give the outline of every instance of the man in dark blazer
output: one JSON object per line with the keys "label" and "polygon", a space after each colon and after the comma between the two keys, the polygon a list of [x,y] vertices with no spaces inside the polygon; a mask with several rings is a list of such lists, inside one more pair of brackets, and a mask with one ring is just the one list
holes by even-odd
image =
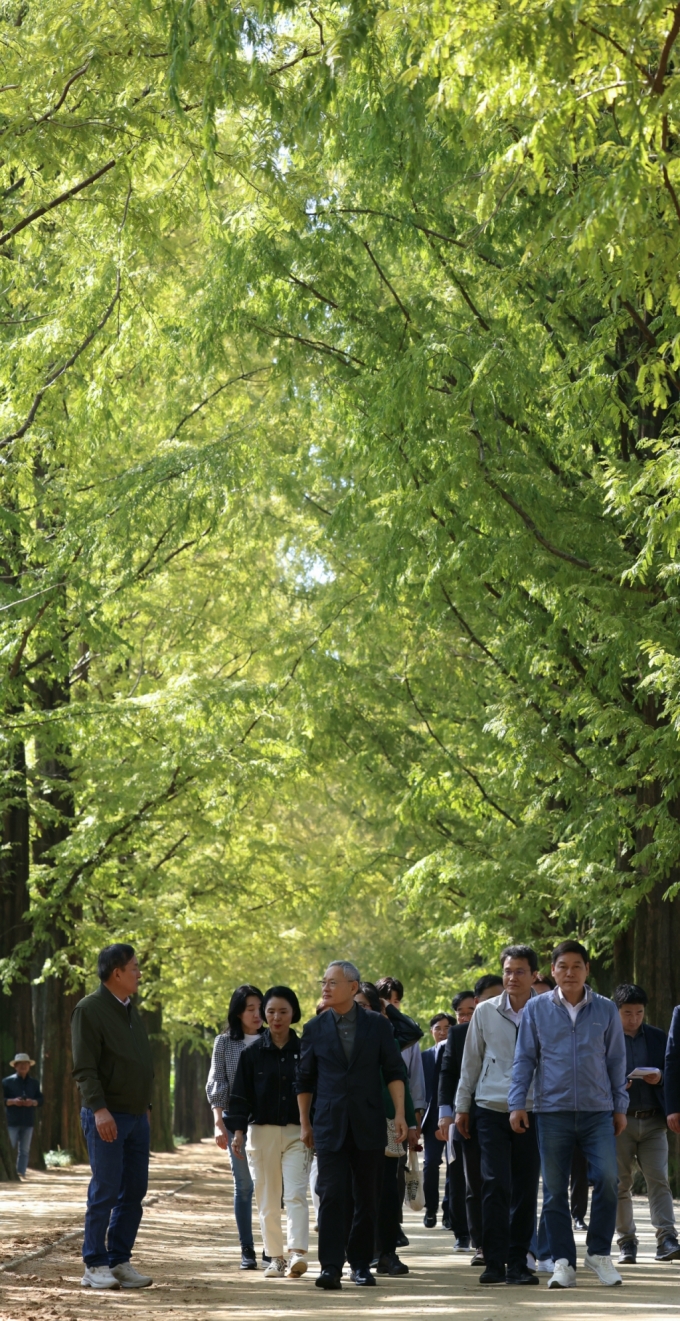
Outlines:
{"label": "man in dark blazer", "polygon": [[636,1228],[633,1211],[632,1188],[637,1161],[642,1171],[647,1185],[651,1221],[657,1238],[656,1260],[668,1261],[680,1258],[680,1249],[675,1226],[673,1201],[668,1178],[668,1148],[664,1083],[668,1081],[666,1058],[666,1034],[660,1029],[647,1025],[644,1020],[648,997],[643,988],[635,984],[621,984],[614,990],[612,998],[618,1008],[624,1032],[629,1098],[626,1129],[617,1136],[618,1196],[616,1228],[620,1253],[619,1264],[635,1264],[637,1248]]}
{"label": "man in dark blazer", "polygon": [[[468,1228],[476,1249],[471,1263],[475,1266],[485,1264],[482,1249],[482,1197],[481,1156],[475,1121],[475,1107],[473,1098],[469,1126],[470,1137],[464,1140],[455,1132],[454,1137],[463,1160],[466,1188],[466,1209]],[[439,1082],[439,1112],[440,1130],[447,1135],[452,1124],[455,1111],[455,1097],[460,1077],[465,1042],[470,1020],[450,1028],[441,1063]],[[479,978],[474,988],[474,1006],[497,995],[503,986],[502,978],[494,973]]]}
{"label": "man in dark blazer", "polygon": [[[388,1087],[395,1107],[396,1138],[403,1142],[408,1134],[404,1108],[405,1068],[388,1018],[356,1006],[354,998],[359,989],[360,976],[356,966],[346,961],[330,963],[322,982],[322,998],[327,1010],[305,1024],[301,1041],[297,1088],[303,1143],[316,1150],[318,1169],[317,1178],[320,1274],[315,1284],[322,1289],[340,1289],[346,1247],[354,1284],[375,1285],[370,1269],[386,1142],[386,1119],[382,1091],[382,1077]],[[346,1245],[346,1206],[350,1178],[355,1210]],[[315,1101],[313,1127],[310,1121],[311,1101]]]}
{"label": "man in dark blazer", "polygon": [[[425,1201],[424,1226],[428,1228],[435,1227],[439,1205],[439,1171],[447,1141],[437,1135],[439,1131],[438,1093],[440,1070],[444,1047],[450,1027],[455,1025],[455,1019],[449,1014],[443,1012],[433,1016],[429,1024],[435,1045],[421,1053],[425,1083],[426,1107],[421,1128],[424,1149],[423,1170],[423,1189]],[[444,1220],[449,1212],[445,1193],[443,1205]],[[464,1234],[468,1231],[465,1225]]]}

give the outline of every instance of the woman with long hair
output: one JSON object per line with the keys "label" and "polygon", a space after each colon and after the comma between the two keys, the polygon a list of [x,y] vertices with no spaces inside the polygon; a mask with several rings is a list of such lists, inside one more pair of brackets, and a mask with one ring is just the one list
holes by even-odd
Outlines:
{"label": "woman with long hair", "polygon": [[[285,986],[274,986],[265,993],[263,1006],[267,1027],[259,1040],[241,1056],[232,1090],[227,1125],[234,1135],[232,1145],[236,1158],[243,1160],[244,1140],[247,1131],[246,1154],[254,1184],[265,1250],[271,1261],[264,1276],[297,1278],[306,1272],[309,1237],[309,1219],[307,1193],[311,1154],[302,1142],[296,1087],[296,1078],[299,1056],[299,1039],[290,1026],[301,1019],[300,1006],[295,992]],[[288,1261],[285,1256],[281,1219],[281,1195],[286,1211]]]}
{"label": "woman with long hair", "polygon": [[223,1150],[228,1150],[234,1182],[234,1210],[241,1247],[240,1269],[245,1270],[257,1270],[257,1263],[253,1239],[252,1216],[253,1183],[247,1164],[233,1155],[233,1134],[224,1123],[230,1102],[231,1092],[239,1061],[244,1051],[258,1041],[263,1030],[262,1009],[262,992],[255,986],[245,984],[236,988],[231,996],[225,1029],[215,1040],[206,1093],[214,1115],[216,1144]]}

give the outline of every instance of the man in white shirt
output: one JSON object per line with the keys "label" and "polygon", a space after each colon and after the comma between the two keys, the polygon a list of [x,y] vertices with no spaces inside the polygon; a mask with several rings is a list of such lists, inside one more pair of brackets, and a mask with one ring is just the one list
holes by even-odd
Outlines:
{"label": "man in white shirt", "polygon": [[534,1229],[540,1163],[535,1126],[531,1125],[519,1135],[510,1127],[508,1099],[518,1028],[526,1004],[534,994],[532,984],[538,965],[536,951],[525,945],[508,946],[502,953],[503,993],[476,1006],[466,1037],[460,1079],[456,1096],[456,1125],[463,1139],[468,1139],[471,1102],[475,1096],[477,1132],[480,1146],[483,1193],[483,1246],[485,1269],[480,1277],[480,1284],[538,1284],[538,1277],[527,1268],[527,1257]]}

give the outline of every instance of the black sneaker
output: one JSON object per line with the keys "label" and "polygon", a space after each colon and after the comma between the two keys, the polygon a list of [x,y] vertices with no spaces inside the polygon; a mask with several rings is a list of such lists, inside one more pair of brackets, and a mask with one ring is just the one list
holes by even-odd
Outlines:
{"label": "black sneaker", "polygon": [[342,1286],[340,1273],[335,1268],[324,1268],[314,1282],[317,1287],[326,1290],[340,1290]]}
{"label": "black sneaker", "polygon": [[485,1261],[483,1251],[481,1247],[477,1247],[469,1264],[474,1267],[483,1266],[485,1265]]}
{"label": "black sneaker", "polygon": [[574,1231],[586,1232],[588,1227],[586,1223],[582,1218],[578,1217],[573,1217],[573,1227]]}
{"label": "black sneaker", "polygon": [[467,1236],[461,1236],[456,1239],[454,1247],[454,1251],[459,1252],[466,1252],[470,1250],[470,1238]]}
{"label": "black sneaker", "polygon": [[635,1240],[629,1240],[621,1243],[618,1259],[618,1264],[636,1264],[637,1252],[637,1244]]}
{"label": "black sneaker", "polygon": [[257,1270],[257,1263],[255,1250],[253,1246],[241,1246],[241,1253],[240,1270]]}
{"label": "black sneaker", "polygon": [[487,1266],[479,1279],[480,1284],[487,1285],[506,1284],[506,1273],[504,1268],[491,1266]]}
{"label": "black sneaker", "polygon": [[538,1285],[539,1281],[538,1276],[527,1268],[523,1269],[513,1270],[507,1269],[505,1278],[507,1285]]}
{"label": "black sneaker", "polygon": [[376,1281],[369,1268],[360,1268],[355,1269],[353,1277],[354,1284],[358,1286],[375,1286]]}
{"label": "black sneaker", "polygon": [[451,1222],[448,1214],[444,1213],[442,1216],[441,1227],[445,1230],[452,1230]]}
{"label": "black sneaker", "polygon": [[381,1256],[378,1261],[376,1272],[378,1275],[401,1276],[409,1274],[409,1267],[403,1262],[402,1262],[396,1253],[388,1253]]}
{"label": "black sneaker", "polygon": [[409,1241],[401,1228],[397,1239],[396,1248],[409,1246]]}
{"label": "black sneaker", "polygon": [[426,1213],[423,1220],[423,1223],[426,1228],[431,1228],[435,1227],[437,1222],[437,1218],[436,1214]]}
{"label": "black sneaker", "polygon": [[266,1255],[266,1254],[263,1249],[262,1255],[262,1259],[263,1263],[268,1264],[270,1264],[272,1259],[271,1257]]}
{"label": "black sneaker", "polygon": [[655,1260],[662,1261],[671,1261],[680,1258],[680,1244],[674,1235],[666,1235],[658,1244],[655,1256]]}

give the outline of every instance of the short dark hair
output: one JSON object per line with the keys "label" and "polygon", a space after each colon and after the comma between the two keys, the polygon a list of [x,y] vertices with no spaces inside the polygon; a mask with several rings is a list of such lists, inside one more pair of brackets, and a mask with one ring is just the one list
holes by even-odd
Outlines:
{"label": "short dark hair", "polygon": [[554,990],[556,984],[553,978],[548,974],[540,973],[534,980],[534,985],[538,984],[547,986]]}
{"label": "short dark hair", "polygon": [[474,999],[475,993],[472,989],[466,989],[455,994],[451,1002],[451,1008],[455,1011],[457,1011],[460,1005],[464,1000],[472,998]]}
{"label": "short dark hair", "polygon": [[395,993],[400,1001],[404,998],[404,990],[403,983],[398,979],[390,976],[386,976],[379,979],[375,985],[380,997],[388,1000],[393,992]]}
{"label": "short dark hair", "polygon": [[478,998],[487,990],[494,986],[498,986],[503,987],[503,978],[497,974],[486,974],[478,979],[474,987],[474,997]]}
{"label": "short dark hair", "polygon": [[590,963],[588,952],[584,946],[579,942],[572,939],[568,939],[559,943],[552,952],[551,961],[553,966],[561,955],[570,953],[579,955],[583,960],[586,965]]}
{"label": "short dark hair", "polygon": [[99,952],[97,962],[97,970],[100,981],[104,983],[109,980],[115,970],[124,968],[136,954],[133,947],[126,943],[115,943],[106,947]]}
{"label": "short dark hair", "polygon": [[369,1002],[372,1011],[379,1013],[383,1012],[378,991],[375,985],[370,982],[361,982],[359,986],[359,990]]}
{"label": "short dark hair", "polygon": [[247,1001],[250,996],[255,996],[262,1002],[263,997],[260,989],[253,985],[243,984],[235,989],[232,994],[227,1015],[228,1035],[231,1040],[243,1040],[244,1032],[241,1017],[247,1006]]}
{"label": "short dark hair", "polygon": [[446,1012],[441,1012],[432,1016],[429,1021],[430,1030],[437,1022],[444,1020],[448,1022],[450,1026],[455,1025],[455,1018],[450,1014]]}
{"label": "short dark hair", "polygon": [[327,1007],[322,998],[316,1003],[315,1014],[317,1017],[324,1012]]}
{"label": "short dark hair", "polygon": [[519,959],[523,959],[528,962],[530,970],[535,973],[538,968],[538,958],[536,953],[530,946],[523,944],[506,946],[501,953],[500,958],[501,968],[504,968],[504,964],[507,958]]}
{"label": "short dark hair", "polygon": [[263,1012],[265,1012],[268,1002],[273,998],[282,998],[288,1001],[293,1011],[291,1022],[296,1023],[300,1021],[301,1017],[301,1011],[298,999],[294,991],[286,986],[273,986],[266,991],[263,1000]]}
{"label": "short dark hair", "polygon": [[630,984],[623,983],[617,986],[613,992],[611,997],[616,1006],[620,1007],[627,1004],[638,1004],[646,1007],[648,1003],[648,996],[644,989],[639,985],[630,983]]}

